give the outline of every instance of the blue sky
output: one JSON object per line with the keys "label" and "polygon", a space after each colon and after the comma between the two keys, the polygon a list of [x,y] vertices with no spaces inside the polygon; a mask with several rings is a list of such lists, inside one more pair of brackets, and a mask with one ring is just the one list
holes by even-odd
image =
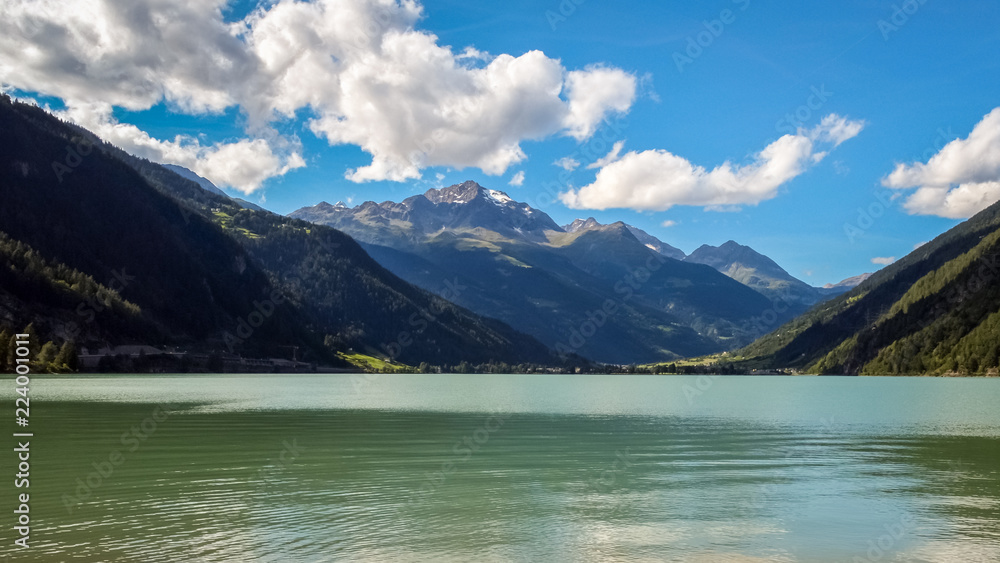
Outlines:
{"label": "blue sky", "polygon": [[[689,253],[703,243],[717,245],[731,239],[756,248],[808,283],[819,285],[882,267],[871,260],[901,257],[954,225],[996,194],[992,123],[983,119],[1000,105],[1000,5],[965,1],[767,3],[755,0],[695,2],[514,1],[489,3],[425,0],[418,18],[402,22],[457,54],[470,47],[485,55],[462,62],[470,69],[483,69],[502,54],[517,58],[536,50],[545,54],[524,76],[561,63],[563,72],[605,69],[632,94],[622,111],[621,90],[595,102],[615,128],[590,117],[547,125],[521,124],[516,142],[523,154],[495,165],[457,167],[464,162],[497,163],[495,156],[449,149],[430,155],[453,165],[429,164],[396,180],[351,181],[348,173],[372,165],[373,155],[358,144],[391,148],[406,142],[379,137],[378,122],[363,121],[363,99],[346,124],[333,119],[321,135],[311,123],[318,113],[304,101],[283,114],[262,119],[247,86],[228,100],[225,87],[210,80],[218,71],[197,73],[198,50],[162,72],[178,78],[144,90],[149,77],[135,78],[137,95],[93,66],[74,77],[60,75],[68,65],[41,65],[16,52],[55,28],[84,24],[55,12],[19,19],[5,35],[26,34],[17,47],[0,40],[0,82],[8,92],[35,98],[87,126],[114,124],[125,148],[156,150],[226,185],[224,155],[270,163],[255,174],[234,175],[228,191],[283,214],[323,201],[399,200],[427,189],[471,179],[540,208],[561,224],[592,215],[602,222],[624,220]],[[796,133],[806,155],[774,186],[761,187],[755,166],[767,146]],[[738,186],[756,196],[734,196],[720,187],[719,205],[707,206],[698,192],[722,184],[705,176],[725,163],[749,176]],[[185,150],[142,145],[141,133],[161,141],[189,134],[202,148],[234,143],[233,153]],[[823,119],[831,114],[861,128],[851,135],[824,137]],[[966,139],[978,125],[982,140],[957,146],[932,167],[920,167],[955,139]],[[979,195],[976,204],[932,197],[962,185]],[[228,23],[242,21],[257,5],[242,1],[221,12]],[[620,159],[599,170],[585,167],[610,151],[615,141],[623,141]],[[689,164],[695,169],[689,188],[665,185]],[[100,64],[114,56],[119,67],[134,63],[126,52],[92,54]],[[518,107],[489,97],[488,108],[476,118]],[[552,163],[574,153],[581,166],[569,173]],[[50,58],[88,56],[38,43]],[[647,181],[646,192],[631,194],[623,179]],[[528,103],[540,113],[552,103],[536,92]],[[107,16],[115,26],[137,26],[138,18]],[[579,193],[573,210],[553,194]],[[303,90],[322,97],[324,85],[309,83]],[[211,14],[198,6],[189,17],[211,19]],[[205,51],[225,44],[225,38],[196,47]],[[508,185],[519,172],[525,177],[522,186]],[[932,182],[924,199],[909,199]],[[898,181],[885,180],[902,163]],[[326,107],[349,104],[345,95]]]}

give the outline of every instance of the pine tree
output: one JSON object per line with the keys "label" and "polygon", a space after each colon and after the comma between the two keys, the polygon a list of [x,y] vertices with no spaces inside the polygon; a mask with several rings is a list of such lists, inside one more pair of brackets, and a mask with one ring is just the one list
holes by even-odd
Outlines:
{"label": "pine tree", "polygon": [[32,371],[43,372],[45,367],[39,367],[37,363],[37,359],[42,345],[39,343],[39,339],[33,323],[29,323],[23,330],[21,334],[27,335],[29,356],[33,361],[31,365]]}
{"label": "pine tree", "polygon": [[55,365],[60,372],[76,372],[78,369],[78,356],[75,344],[71,341],[67,341],[61,347],[54,361]]}
{"label": "pine tree", "polygon": [[14,336],[5,329],[0,332],[0,373],[10,373],[11,369],[9,365],[10,358],[13,353],[11,338]]}
{"label": "pine tree", "polygon": [[55,360],[59,351],[55,344],[51,341],[47,341],[42,347],[37,357],[36,364],[36,372],[40,373],[47,372],[55,372],[57,367],[54,363]]}

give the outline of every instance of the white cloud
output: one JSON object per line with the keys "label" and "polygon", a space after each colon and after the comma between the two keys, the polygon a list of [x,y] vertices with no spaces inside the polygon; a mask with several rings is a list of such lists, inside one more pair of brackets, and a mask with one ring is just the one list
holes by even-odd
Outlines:
{"label": "white cloud", "polygon": [[892,256],[893,257],[876,257],[871,259],[871,263],[875,265],[881,265],[883,266],[892,264],[896,261],[896,257]]}
{"label": "white cloud", "polygon": [[623,139],[614,143],[611,151],[603,157],[588,165],[586,168],[591,169],[603,168],[619,160],[620,160],[620,154],[624,146],[625,142]]}
{"label": "white cloud", "polygon": [[910,214],[931,215],[957,219],[970,217],[1000,199],[1000,106],[985,116],[974,128],[968,137],[951,141],[925,163],[898,164],[893,172],[883,179],[882,184],[888,188],[903,189],[918,188],[906,200],[904,207]]}
{"label": "white cloud", "polygon": [[509,185],[519,187],[523,185],[525,178],[525,173],[523,170],[517,172],[511,179],[509,182]]}
{"label": "white cloud", "polygon": [[[236,107],[246,116],[248,138],[238,141],[252,147],[266,142],[274,154],[286,152],[288,141],[266,132],[274,120],[307,117],[311,131],[332,144],[357,145],[372,156],[371,164],[346,172],[352,181],[413,179],[429,166],[473,167],[497,176],[526,158],[520,143],[561,134],[585,140],[610,113],[629,111],[638,87],[634,74],[601,65],[573,71],[538,51],[494,57],[470,47],[458,51],[440,44],[436,35],[416,29],[424,10],[416,0],[280,0],[264,3],[242,22],[225,22],[226,0],[133,0],[125,5],[112,0],[2,0],[4,16],[0,22],[0,85],[59,98],[72,107],[97,103],[140,111],[165,101],[173,110],[189,114],[214,113]],[[238,186],[252,187],[265,169],[277,175],[298,163],[290,155],[278,165],[268,159],[242,177],[234,170],[222,171]],[[119,134],[132,133],[131,144],[151,143],[143,131],[121,127]],[[201,147],[199,162],[215,149],[226,155],[221,147]],[[225,169],[219,164],[205,161],[202,168]]]}
{"label": "white cloud", "polygon": [[593,134],[598,124],[611,112],[625,112],[631,107],[636,95],[637,81],[635,76],[616,68],[597,66],[591,66],[582,71],[569,71],[566,81],[567,95],[569,99],[569,112],[564,121],[569,135],[580,141],[587,139]]}
{"label": "white cloud", "polygon": [[830,115],[812,130],[801,130],[795,135],[786,135],[773,142],[756,155],[752,163],[736,166],[728,161],[709,171],[665,150],[632,151],[601,168],[592,184],[560,194],[560,198],[568,207],[579,209],[631,208],[637,210],[664,211],[676,205],[702,206],[709,210],[729,210],[742,205],[752,205],[776,197],[779,187],[804,172],[828,153],[814,150],[820,145],[838,145],[861,131],[865,123]]}
{"label": "white cloud", "polygon": [[237,101],[228,85],[244,83],[255,65],[252,55],[222,21],[221,10],[228,3],[224,0],[135,1],[124,4],[106,0],[38,1],[4,0],[2,6],[4,16],[0,22],[0,82],[68,100],[102,102],[134,110],[143,110],[165,99],[182,110],[194,112],[221,111]]}
{"label": "white cloud", "polygon": [[664,227],[668,228],[676,226],[678,224],[676,221],[672,220],[667,220],[663,222],[662,221],[661,226]]}
{"label": "white cloud", "polygon": [[118,122],[113,118],[111,105],[103,104],[73,105],[65,111],[57,112],[58,116],[87,128],[103,139],[130,153],[156,162],[179,165],[188,168],[218,185],[231,187],[248,194],[258,189],[265,180],[277,176],[281,176],[292,170],[306,165],[296,146],[279,139],[271,141],[261,138],[240,140],[233,142],[204,146],[196,138],[179,136],[171,141],[155,139],[135,126]]}
{"label": "white cloud", "polygon": [[923,241],[925,242],[921,242],[914,245],[913,250],[916,250],[925,245],[930,241]]}
{"label": "white cloud", "polygon": [[576,169],[580,166],[580,162],[573,158],[567,156],[556,160],[553,164],[564,169],[568,171],[572,171]]}
{"label": "white cloud", "polygon": [[847,118],[833,114],[829,114],[823,118],[819,126],[813,129],[810,133],[811,138],[818,141],[831,142],[835,148],[844,142],[858,135],[865,126],[865,122],[861,120],[848,120]]}

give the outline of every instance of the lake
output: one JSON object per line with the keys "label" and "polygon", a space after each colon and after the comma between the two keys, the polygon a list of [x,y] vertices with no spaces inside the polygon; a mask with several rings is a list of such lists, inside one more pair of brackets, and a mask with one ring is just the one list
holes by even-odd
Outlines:
{"label": "lake", "polygon": [[[425,561],[810,561],[1000,561],[1000,381],[983,379],[894,378],[408,375],[293,375],[193,376],[35,377],[31,384],[31,550],[12,550],[14,487],[6,487],[3,552],[12,561],[242,562]],[[4,476],[13,476],[15,458],[9,452],[0,459]],[[13,381],[5,379],[13,404]]]}

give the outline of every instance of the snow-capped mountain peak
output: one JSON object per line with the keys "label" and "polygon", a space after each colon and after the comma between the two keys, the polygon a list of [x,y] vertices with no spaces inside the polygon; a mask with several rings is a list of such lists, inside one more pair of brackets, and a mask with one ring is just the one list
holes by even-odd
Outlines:
{"label": "snow-capped mountain peak", "polygon": [[505,193],[497,190],[488,189],[485,193],[487,197],[497,203],[502,204],[506,204],[513,203],[514,200]]}
{"label": "snow-capped mountain peak", "polygon": [[544,231],[561,231],[560,227],[546,214],[512,198],[502,191],[484,188],[474,181],[467,182],[437,189],[429,189],[425,194],[412,196],[400,202],[366,202],[355,208],[348,208],[339,201],[336,207],[324,202],[312,208],[304,208],[295,212],[292,216],[345,229],[355,224],[390,226],[395,221],[397,226],[386,230],[391,233],[400,228],[409,229],[412,233],[433,234],[445,229],[481,228],[521,238],[544,239]]}

